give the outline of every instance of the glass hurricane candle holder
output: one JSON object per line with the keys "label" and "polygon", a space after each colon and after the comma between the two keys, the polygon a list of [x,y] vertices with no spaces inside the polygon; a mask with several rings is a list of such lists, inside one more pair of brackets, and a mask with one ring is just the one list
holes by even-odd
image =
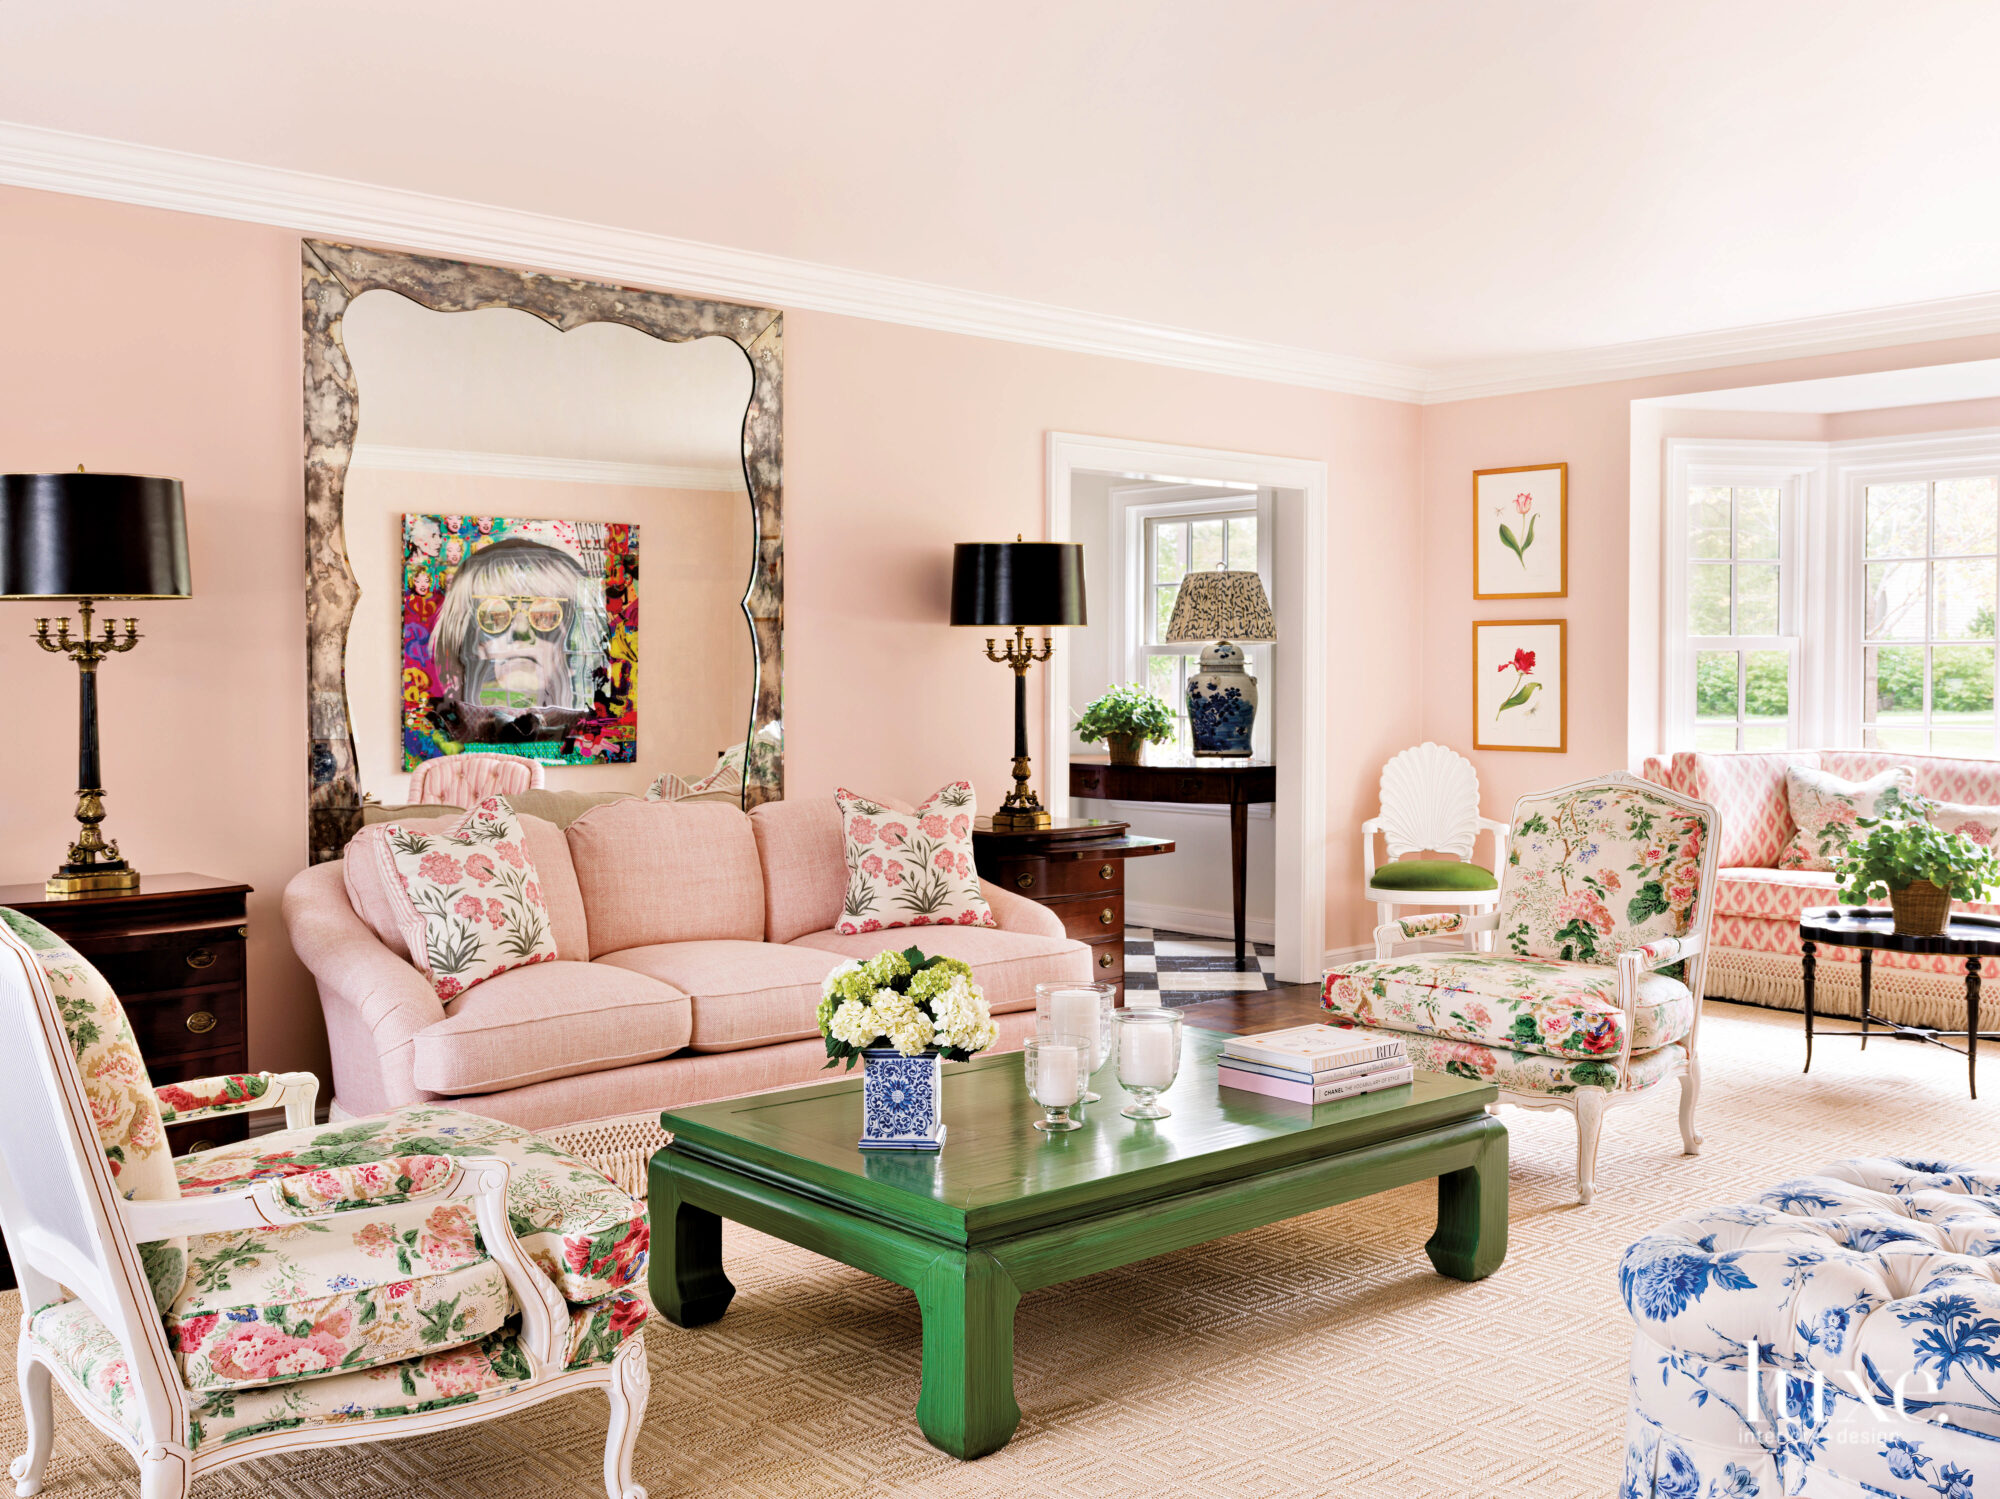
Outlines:
{"label": "glass hurricane candle holder", "polygon": [[1136,1119],[1158,1119],[1170,1117],[1171,1111],[1158,1104],[1158,1096],[1173,1085],[1180,1065],[1182,1020],[1178,1011],[1164,1008],[1124,1009],[1113,1011],[1118,1082],[1136,1101],[1120,1110],[1125,1117]]}
{"label": "glass hurricane candle holder", "polygon": [[1045,1110],[1045,1118],[1033,1122],[1035,1128],[1051,1133],[1080,1129],[1081,1122],[1070,1117],[1070,1110],[1080,1102],[1088,1059],[1095,1045],[1088,1037],[1041,1035],[1023,1045],[1024,1073],[1030,1095]]}
{"label": "glass hurricane candle holder", "polygon": [[1092,1053],[1084,1062],[1084,1079],[1078,1103],[1099,1102],[1101,1096],[1090,1087],[1090,1075],[1101,1069],[1110,1058],[1113,1040],[1111,1016],[1117,989],[1111,984],[1072,981],[1036,984],[1037,1034],[1075,1036],[1093,1039]]}

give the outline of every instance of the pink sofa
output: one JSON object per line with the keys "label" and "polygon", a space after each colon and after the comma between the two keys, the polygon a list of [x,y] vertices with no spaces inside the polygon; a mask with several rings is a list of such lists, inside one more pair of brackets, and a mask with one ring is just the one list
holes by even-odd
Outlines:
{"label": "pink sofa", "polygon": [[[1855,750],[1772,752],[1683,752],[1644,762],[1647,779],[1714,805],[1720,813],[1717,896],[1709,944],[1706,988],[1708,996],[1802,1010],[1803,986],[1797,917],[1807,907],[1837,904],[1833,874],[1775,868],[1794,832],[1784,774],[1789,764],[1817,768],[1848,780],[1864,780],[1896,765],[1913,769],[1917,794],[1941,800],[1987,806],[2000,805],[2000,762]],[[1870,1008],[1874,1014],[1913,1025],[1961,1029],[1965,1022],[1964,966],[1960,958],[1883,952],[1875,956]],[[1816,981],[1815,1009],[1825,1013],[1859,1014],[1859,949],[1822,945]],[[1983,964],[1982,1029],[2000,1029],[1999,964]],[[2000,914],[2000,905],[1971,905],[1964,909]]]}
{"label": "pink sofa", "polygon": [[[1065,936],[1060,920],[1045,907],[985,883],[998,928],[931,926],[847,937],[834,933],[847,883],[841,825],[832,798],[766,803],[748,815],[731,804],[622,800],[594,807],[563,828],[533,815],[521,817],[557,938],[558,960],[503,973],[445,1004],[407,957],[374,860],[337,861],[309,868],[289,882],[282,905],[292,944],[317,981],[331,1045],[335,1117],[366,1115],[421,1101],[444,1103],[538,1131],[625,1116],[812,1079],[825,1063],[815,1018],[822,979],[841,961],[911,944],[970,962],[1000,1025],[1000,1047],[1015,1048],[1032,1032],[1035,984],[1092,978],[1090,948]],[[449,827],[456,817],[410,823],[425,829]]]}

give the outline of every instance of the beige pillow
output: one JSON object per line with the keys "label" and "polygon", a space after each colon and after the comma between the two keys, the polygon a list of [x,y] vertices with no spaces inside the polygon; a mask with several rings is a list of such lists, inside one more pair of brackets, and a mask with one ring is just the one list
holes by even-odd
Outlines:
{"label": "beige pillow", "polygon": [[1848,781],[1823,771],[1796,766],[1787,769],[1787,791],[1791,814],[1797,830],[1779,859],[1779,869],[1830,872],[1845,850],[1858,820],[1882,815],[1914,790],[1914,771],[1907,767],[1891,768],[1863,782]]}
{"label": "beige pillow", "polygon": [[1965,837],[1984,847],[1991,848],[2000,842],[2000,806],[1982,806],[1941,802],[1931,802],[1928,807],[1927,820],[1945,832]]}

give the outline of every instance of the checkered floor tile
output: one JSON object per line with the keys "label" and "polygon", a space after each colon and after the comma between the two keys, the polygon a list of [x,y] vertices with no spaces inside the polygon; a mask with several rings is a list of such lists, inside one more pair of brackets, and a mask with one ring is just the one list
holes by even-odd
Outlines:
{"label": "checkered floor tile", "polygon": [[1162,1004],[1171,1008],[1228,993],[1265,991],[1276,988],[1274,947],[1254,942],[1246,971],[1236,968],[1233,940],[1127,926],[1125,938],[1125,985],[1128,992],[1158,992]]}

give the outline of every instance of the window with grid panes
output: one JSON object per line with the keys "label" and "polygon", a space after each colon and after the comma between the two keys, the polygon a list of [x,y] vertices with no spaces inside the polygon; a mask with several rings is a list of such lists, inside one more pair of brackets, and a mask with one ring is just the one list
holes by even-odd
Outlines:
{"label": "window with grid panes", "polygon": [[1171,705],[1176,716],[1175,747],[1184,752],[1193,748],[1186,716],[1186,685],[1207,642],[1169,643],[1165,640],[1181,581],[1189,571],[1211,570],[1221,564],[1232,570],[1257,571],[1258,561],[1257,517],[1253,504],[1210,512],[1152,517],[1144,521],[1144,622],[1141,648],[1146,686]]}
{"label": "window with grid panes", "polygon": [[1985,756],[1996,752],[1995,677],[1996,517],[2000,512],[2000,475],[1985,475],[1870,483],[1864,489],[1862,696],[1863,743],[1881,749]]}
{"label": "window with grid panes", "polygon": [[1695,748],[1709,750],[1780,750],[1791,747],[1796,645],[1786,632],[1793,605],[1785,543],[1784,488],[1774,484],[1693,484],[1687,491],[1687,570],[1686,627],[1692,649]]}

